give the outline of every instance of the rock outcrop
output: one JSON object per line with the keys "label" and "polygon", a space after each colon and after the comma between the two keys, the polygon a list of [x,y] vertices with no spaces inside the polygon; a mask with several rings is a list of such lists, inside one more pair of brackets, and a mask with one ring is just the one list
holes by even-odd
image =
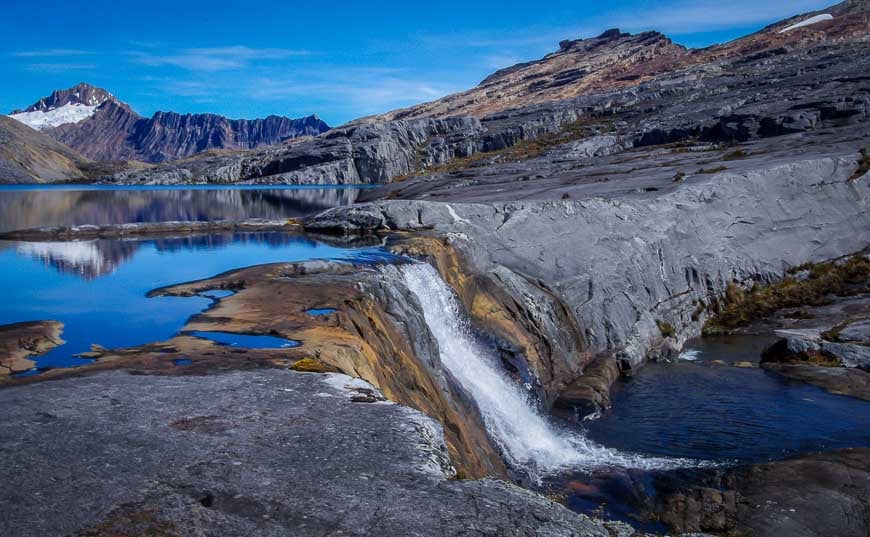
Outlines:
{"label": "rock outcrop", "polygon": [[[869,10],[866,0],[851,0],[821,11],[795,16],[772,25],[758,32],[725,44],[693,50],[674,43],[661,33],[652,31],[634,35],[611,28],[595,38],[560,41],[558,50],[538,60],[518,64],[498,71],[485,78],[477,87],[430,102],[376,116],[372,120],[385,120],[466,115],[481,117],[523,107],[600,93],[617,92],[664,77],[682,78],[682,84],[717,75],[716,71],[735,63],[762,65],[771,59],[798,49],[814,46],[820,41],[847,39],[866,36]],[[780,31],[821,12],[831,17],[816,24],[787,32]]]}
{"label": "rock outcrop", "polygon": [[63,324],[56,321],[32,321],[0,326],[0,376],[4,376],[24,372],[34,367],[35,361],[28,359],[32,356],[43,354],[55,347],[64,343],[60,336],[63,329]]}
{"label": "rock outcrop", "polygon": [[69,148],[47,136],[9,118],[0,116],[0,183],[7,184],[43,182],[57,182],[81,180],[85,178],[84,170],[89,160]]}
{"label": "rock outcrop", "polygon": [[112,183],[131,184],[226,183],[267,184],[358,184],[385,183],[400,175],[409,173],[424,165],[434,165],[470,155],[477,150],[475,139],[481,131],[480,122],[473,118],[452,118],[444,120],[421,120],[355,125],[334,129],[314,139],[252,152],[239,152],[227,155],[207,153],[157,167],[150,173],[121,173],[105,180]]}
{"label": "rock outcrop", "polygon": [[[831,297],[830,304],[822,307],[801,309],[801,316],[808,317],[797,327],[774,330],[780,338],[763,352],[761,366],[791,379],[811,383],[833,393],[855,397],[870,401],[870,329],[870,299],[865,294],[849,298]],[[813,327],[811,323],[824,323]],[[781,323],[780,318],[773,321]]]}
{"label": "rock outcrop", "polygon": [[870,450],[864,448],[817,454],[714,472],[703,484],[667,491],[668,485],[658,491],[656,518],[665,522],[676,531],[707,531],[718,534],[776,537],[826,537],[834,535],[842,537],[862,537],[870,531]]}
{"label": "rock outcrop", "polygon": [[[861,369],[865,371],[870,371],[870,347],[866,343],[849,341],[844,342],[827,340],[819,330],[779,330],[775,332],[781,339],[765,351],[762,357],[762,363],[771,362],[829,362],[832,366]],[[855,324],[856,335],[860,335],[861,322],[846,324],[847,329]]]}
{"label": "rock outcrop", "polygon": [[[699,334],[710,304],[722,295],[729,283],[764,282],[779,278],[786,269],[809,261],[833,258],[865,248],[869,233],[867,176],[850,181],[858,156],[849,156],[786,163],[745,172],[702,175],[688,184],[679,183],[667,191],[611,199],[593,198],[580,201],[460,203],[441,203],[418,201],[387,201],[330,210],[306,222],[308,230],[356,233],[379,230],[432,231],[447,235],[470,263],[470,272],[498,278],[502,290],[519,285],[513,294],[529,316],[538,315],[536,296],[544,293],[567,305],[579,328],[575,340],[588,342],[587,352],[613,352],[622,371],[630,370],[649,358],[670,356],[689,337]],[[551,398],[573,379],[560,373],[546,390]],[[568,371],[576,371],[585,365],[577,362],[560,365]],[[540,378],[551,377],[545,370]]]}

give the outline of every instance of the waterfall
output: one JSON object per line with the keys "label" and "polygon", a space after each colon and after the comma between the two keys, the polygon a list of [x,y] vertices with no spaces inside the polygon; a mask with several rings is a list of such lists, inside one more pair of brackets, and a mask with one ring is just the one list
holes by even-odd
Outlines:
{"label": "waterfall", "polygon": [[490,349],[475,338],[463,310],[453,292],[433,267],[423,262],[399,267],[405,284],[421,304],[426,323],[438,344],[442,364],[475,400],[489,435],[498,446],[511,466],[524,470],[534,479],[565,469],[588,469],[611,466],[642,468],[659,468],[683,465],[688,461],[645,457],[624,453],[598,445],[577,433],[558,430],[538,410],[531,393],[520,386],[504,373],[499,360]]}

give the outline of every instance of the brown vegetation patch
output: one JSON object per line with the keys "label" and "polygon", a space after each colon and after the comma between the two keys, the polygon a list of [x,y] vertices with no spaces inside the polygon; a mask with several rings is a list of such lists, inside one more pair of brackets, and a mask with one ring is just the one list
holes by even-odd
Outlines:
{"label": "brown vegetation patch", "polygon": [[858,166],[853,174],[850,176],[849,181],[853,181],[856,180],[869,172],[870,172],[870,147],[866,147],[861,150],[861,157],[858,162]]}
{"label": "brown vegetation patch", "polygon": [[[782,280],[767,286],[757,285],[748,291],[734,283],[730,283],[726,289],[724,305],[720,305],[719,313],[705,323],[703,331],[705,335],[724,334],[770,315],[780,309],[824,305],[830,302],[830,295],[849,296],[870,291],[870,260],[863,251],[844,260],[814,264],[805,264],[790,270]],[[798,278],[796,275],[805,271],[810,273],[804,278]]]}
{"label": "brown vegetation patch", "polygon": [[[415,177],[439,174],[449,174],[484,164],[491,164],[503,162],[512,162],[528,160],[539,157],[551,148],[568,143],[586,138],[591,134],[590,125],[596,123],[599,127],[603,124],[584,119],[564,124],[558,132],[543,134],[534,138],[522,140],[511,146],[493,151],[479,152],[466,157],[456,158],[443,165],[421,168],[413,172],[395,177],[392,182],[400,182]],[[611,124],[604,122],[604,128],[609,129]]]}

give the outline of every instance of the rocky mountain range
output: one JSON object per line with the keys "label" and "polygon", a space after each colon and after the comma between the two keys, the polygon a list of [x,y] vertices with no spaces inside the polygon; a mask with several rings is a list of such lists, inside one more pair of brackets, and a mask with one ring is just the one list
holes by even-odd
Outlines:
{"label": "rocky mountain range", "polygon": [[329,129],[328,125],[315,115],[297,119],[280,116],[271,116],[255,120],[232,119],[212,114],[180,114],[173,112],[157,112],[150,118],[142,118],[131,107],[103,89],[81,83],[71,88],[56,91],[25,109],[13,111],[10,117],[41,131],[91,159],[101,161],[119,161],[132,160],[154,163],[179,159],[201,151],[224,149],[251,149],[280,143],[296,137],[315,136]]}
{"label": "rocky mountain range", "polygon": [[426,104],[352,122],[313,139],[293,144],[229,154],[204,154],[144,171],[123,172],[111,178],[111,182],[145,184],[208,182],[310,184],[341,183],[403,183],[393,193],[447,172],[446,184],[467,186],[473,175],[506,173],[492,164],[530,160],[554,151],[569,151],[569,157],[550,158],[511,167],[515,176],[542,177],[590,166],[590,158],[642,147],[672,143],[733,143],[865,123],[868,111],[868,93],[870,8],[866,0],[851,0],[825,10],[789,18],[736,41],[700,50],[688,50],[656,32],[632,35],[613,29],[591,39],[561,42],[559,50],[539,60],[497,71],[476,88]]}

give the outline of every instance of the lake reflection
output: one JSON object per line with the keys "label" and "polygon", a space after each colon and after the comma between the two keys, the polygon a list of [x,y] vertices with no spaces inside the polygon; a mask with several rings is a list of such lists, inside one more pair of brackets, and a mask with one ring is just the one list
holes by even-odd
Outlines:
{"label": "lake reflection", "polygon": [[387,261],[394,257],[378,246],[350,248],[283,233],[227,233],[172,239],[148,240],[106,240],[71,242],[0,242],[0,294],[5,302],[0,307],[0,324],[46,319],[58,320],[65,325],[62,337],[67,343],[35,359],[39,369],[80,365],[85,362],[73,355],[87,350],[95,343],[112,349],[164,340],[176,334],[189,316],[202,310],[212,302],[208,297],[166,297],[146,298],[147,292],[155,288],[213,276],[232,269],[264,263],[327,259],[360,263]]}
{"label": "lake reflection", "polygon": [[239,220],[254,218],[276,219],[307,216],[329,208],[355,203],[360,191],[358,187],[293,186],[289,187],[199,187],[193,186],[171,187],[13,186],[0,187],[0,231],[49,226],[91,224],[100,225],[145,222]]}
{"label": "lake reflection", "polygon": [[[205,251],[223,248],[232,245],[239,248],[247,243],[278,249],[283,247],[304,248],[314,251],[319,243],[306,237],[277,232],[267,233],[239,233],[227,232],[175,238],[149,239],[104,239],[73,241],[0,241],[0,250],[13,249],[18,256],[35,260],[62,273],[73,275],[88,280],[114,273],[125,262],[131,261],[140,249],[153,250],[157,253],[166,255],[181,251]],[[365,244],[374,245],[379,241],[369,241]],[[244,259],[239,259],[240,266],[245,266]]]}

